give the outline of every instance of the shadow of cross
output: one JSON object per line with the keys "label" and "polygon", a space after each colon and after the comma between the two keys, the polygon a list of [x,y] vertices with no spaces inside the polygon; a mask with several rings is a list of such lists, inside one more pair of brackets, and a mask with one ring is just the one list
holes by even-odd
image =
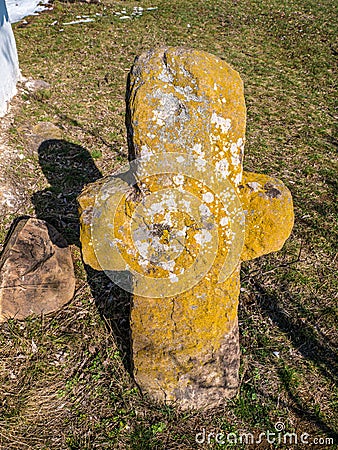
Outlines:
{"label": "shadow of cross", "polygon": [[85,148],[81,146],[62,139],[47,139],[40,144],[38,148],[38,154],[40,166],[50,186],[43,190],[33,194],[32,199],[35,209],[37,218],[45,220],[53,225],[56,229],[60,231],[69,244],[74,244],[79,245],[79,227],[77,197],[86,184],[96,181],[102,177],[101,173],[96,166],[90,154]]}
{"label": "shadow of cross", "polygon": [[246,113],[242,81],[238,73],[222,60],[205,52],[179,48],[160,48],[145,53],[136,59],[128,77],[126,122],[128,135],[130,165],[122,175],[114,176],[86,188],[79,197],[82,247],[85,262],[98,270],[104,270],[112,280],[132,295],[131,324],[134,376],[140,388],[158,400],[177,402],[181,407],[213,408],[236,394],[238,388],[239,344],[237,312],[240,284],[239,274],[240,262],[280,249],[291,232],[294,218],[291,194],[281,181],[264,175],[243,172],[242,167],[245,135]]}
{"label": "shadow of cross", "polygon": [[[77,144],[61,139],[45,139],[38,147],[39,164],[49,184],[47,188],[33,194],[32,199],[35,209],[37,218],[44,220],[54,226],[64,237],[69,245],[74,244],[80,246],[79,236],[80,232],[78,207],[77,198],[85,185],[96,181],[100,183],[102,179],[102,175],[87,149]],[[130,296],[108,278],[103,271],[98,271],[87,265],[85,267],[90,288],[97,307],[104,316],[109,326],[112,330],[116,341],[123,354],[126,369],[131,370],[130,353],[130,331],[129,327],[130,305]],[[38,133],[36,141],[40,142],[41,137]]]}

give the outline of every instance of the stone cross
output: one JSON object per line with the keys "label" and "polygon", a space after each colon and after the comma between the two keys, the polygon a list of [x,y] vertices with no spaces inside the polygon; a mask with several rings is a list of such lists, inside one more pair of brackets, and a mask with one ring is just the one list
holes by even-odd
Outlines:
{"label": "stone cross", "polygon": [[280,249],[291,232],[294,217],[291,194],[281,181],[265,175],[242,172],[246,114],[242,80],[237,72],[221,59],[205,52],[180,48],[160,48],[145,53],[136,59],[128,77],[126,118],[130,165],[127,170],[88,186],[79,197],[81,220],[81,242],[84,261],[95,269],[106,271],[113,281],[132,294],[131,325],[134,377],[141,390],[157,400],[175,402],[183,408],[209,408],[222,404],[237,393],[240,357],[237,313],[240,284],[240,262]]}

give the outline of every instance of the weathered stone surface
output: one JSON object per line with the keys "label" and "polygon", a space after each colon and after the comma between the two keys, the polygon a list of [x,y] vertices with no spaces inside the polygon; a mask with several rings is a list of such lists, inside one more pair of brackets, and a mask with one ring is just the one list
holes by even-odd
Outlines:
{"label": "weathered stone surface", "polygon": [[63,135],[63,134],[62,130],[52,123],[50,122],[40,122],[36,124],[36,125],[32,127],[31,132],[33,136],[34,136],[42,142],[45,140],[56,139],[61,139]]}
{"label": "weathered stone surface", "polygon": [[230,398],[236,394],[238,386],[238,372],[240,360],[237,314],[239,287],[239,268],[234,274],[223,283],[217,284],[217,280],[205,279],[192,289],[176,297],[157,300],[138,296],[134,296],[131,327],[132,331],[133,349],[134,375],[137,382],[142,389],[158,400],[177,401],[182,408],[190,407],[209,408],[222,404],[226,398]]}
{"label": "weathered stone surface", "polygon": [[[239,347],[237,323],[237,312],[239,288],[239,272],[238,263],[233,274],[220,284],[218,278],[223,255],[220,255],[207,275],[190,289],[175,296],[168,296],[172,281],[169,276],[180,276],[178,272],[171,271],[168,277],[162,281],[162,298],[153,298],[147,295],[162,268],[152,264],[152,276],[145,280],[143,295],[133,295],[131,323],[133,347],[134,376],[141,388],[159,400],[178,401],[182,407],[196,406],[205,408],[219,404],[236,393],[239,362]],[[119,178],[109,178],[103,184],[94,186],[82,194],[79,201],[83,208],[87,204],[86,214],[82,209],[82,243],[86,244],[89,237],[94,245],[88,246],[84,253],[86,260],[97,267],[97,263],[107,271],[114,269],[117,277],[121,277],[129,269],[132,273],[141,271],[142,267],[138,267],[139,255],[133,260],[133,236],[128,230],[132,217],[137,221],[136,208],[146,199],[137,195],[128,183]],[[118,239],[121,246],[120,250],[125,264],[117,267],[113,249],[110,244]],[[190,263],[187,251],[183,250],[179,256],[182,264],[177,264],[179,269],[188,268]],[[185,244],[191,254],[199,250],[188,237]],[[99,195],[106,200],[101,209],[92,208]],[[168,229],[163,227],[158,236],[166,238],[169,244],[172,238],[164,232]],[[119,209],[114,213],[114,206],[117,202],[115,195],[122,196]],[[134,278],[131,290],[137,291],[138,287]],[[113,278],[117,282],[121,287],[121,279]],[[124,288],[129,291],[129,286],[125,283]],[[96,224],[93,230],[90,224]],[[99,193],[97,187],[102,187]],[[147,242],[151,243],[151,236]],[[130,282],[126,276],[126,283]]]}
{"label": "weathered stone surface", "polygon": [[136,59],[130,74],[127,95],[127,127],[131,159],[166,152],[185,153],[215,166],[217,170],[236,187],[241,180],[246,120],[246,112],[242,81],[238,73],[223,60],[205,52],[180,48],[160,48],[143,54]]}
{"label": "weathered stone surface", "polygon": [[[184,153],[193,157],[201,167],[206,162],[215,167],[220,177],[228,180],[236,187],[241,181],[246,118],[242,81],[238,73],[222,60],[208,53],[178,48],[169,48],[148,52],[137,58],[130,74],[128,98],[128,132],[132,158],[149,157],[149,172],[151,172],[152,155],[167,152]],[[134,370],[135,378],[141,388],[159,400],[178,401],[182,408],[192,406],[205,408],[216,406],[236,393],[238,384],[239,350],[237,320],[237,312],[239,289],[239,266],[230,277],[221,284],[218,279],[222,258],[222,245],[210,270],[206,269],[202,280],[196,285],[176,296],[158,300],[135,294],[131,317]],[[226,215],[213,192],[205,191],[200,184],[185,177],[182,186],[202,201],[202,206],[211,210],[215,223],[220,224],[222,217]],[[161,189],[164,177],[152,177],[144,182],[145,188],[151,192]],[[181,260],[177,259],[175,268],[187,269],[191,263],[188,258]],[[166,179],[166,187],[178,188],[173,176]],[[189,254],[196,255],[201,248],[193,244],[189,249]],[[166,211],[165,207],[160,222],[165,222],[164,218]],[[196,240],[196,235],[191,235],[191,241]],[[227,239],[225,235],[221,239],[225,243]],[[178,275],[178,271],[173,271],[174,276]]]}
{"label": "weathered stone surface", "polygon": [[[126,174],[112,177],[89,186],[79,197],[81,220],[81,238],[85,263],[108,271],[115,282],[133,294],[131,317],[134,375],[140,388],[158,400],[175,401],[182,407],[208,408],[217,406],[236,393],[238,386],[239,348],[237,317],[240,261],[279,249],[291,231],[293,220],[292,203],[289,192],[280,181],[261,175],[245,173],[242,181],[242,165],[246,116],[242,82],[237,72],[220,59],[204,52],[177,48],[162,48],[141,55],[135,62],[129,77],[127,95],[127,126],[131,165],[138,184],[128,183]],[[246,212],[247,233],[244,241],[244,224],[241,220],[243,208]],[[127,272],[132,275],[124,285],[119,278]],[[217,244],[213,247],[213,234],[217,230]],[[189,272],[196,275],[189,279]],[[175,286],[182,287],[176,293]]]}
{"label": "weathered stone surface", "polygon": [[93,211],[97,196],[102,186],[107,180],[105,177],[95,182],[88,184],[83,190],[81,194],[78,198],[79,208],[80,232],[82,255],[84,263],[96,270],[102,270],[95,253],[92,241],[91,227]]}
{"label": "weathered stone surface", "polygon": [[23,319],[32,314],[48,313],[58,309],[70,300],[74,296],[75,282],[72,259],[68,246],[64,239],[52,226],[41,220],[30,218],[20,220],[11,233],[0,258],[0,323],[10,318]]}
{"label": "weathered stone surface", "polygon": [[245,231],[246,235],[243,251],[241,257],[242,261],[253,259],[262,255],[280,250],[289,236],[293,227],[294,217],[292,197],[290,191],[280,180],[261,174],[243,172],[243,178],[239,188],[239,194],[246,216],[246,227]]}

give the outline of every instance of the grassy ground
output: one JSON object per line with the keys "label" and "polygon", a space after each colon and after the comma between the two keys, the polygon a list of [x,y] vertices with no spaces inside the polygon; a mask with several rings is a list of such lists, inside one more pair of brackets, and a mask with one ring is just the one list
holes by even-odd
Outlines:
{"label": "grassy ground", "polygon": [[[30,449],[151,449],[250,448],[238,443],[196,443],[195,437],[198,432],[251,433],[274,432],[276,422],[282,422],[287,432],[309,433],[309,443],[320,437],[321,448],[335,448],[325,439],[334,438],[337,446],[336,330],[337,270],[337,143],[335,136],[335,96],[337,55],[337,5],[334,1],[294,0],[283,2],[276,0],[205,0],[101,1],[97,3],[62,2],[55,0],[53,10],[14,27],[22,72],[25,76],[48,81],[50,89],[23,96],[9,131],[10,144],[25,156],[14,163],[8,176],[16,177],[25,188],[27,201],[16,214],[36,214],[54,224],[67,238],[72,247],[78,281],[75,299],[58,313],[21,322],[13,320],[0,326],[0,448],[5,450]],[[292,235],[282,251],[243,265],[239,318],[242,356],[240,393],[226,407],[211,411],[181,411],[172,406],[156,404],[138,392],[123,365],[116,325],[123,319],[122,301],[103,315],[102,308],[115,294],[96,272],[87,274],[80,259],[75,198],[84,184],[112,171],[126,161],[127,149],[124,122],[126,76],[135,56],[147,48],[163,44],[189,46],[205,50],[222,57],[240,72],[245,83],[248,118],[245,169],[278,176],[291,189],[294,198],[296,221]],[[31,131],[38,122],[51,122],[62,130],[64,140],[38,153],[31,140]],[[130,11],[135,7],[158,7],[138,17],[122,20],[113,12]],[[253,448],[302,448],[287,444],[269,443],[265,439]],[[80,15],[88,15],[96,21],[79,25],[62,25]],[[2,218],[0,238],[2,242],[12,220],[13,215]]]}

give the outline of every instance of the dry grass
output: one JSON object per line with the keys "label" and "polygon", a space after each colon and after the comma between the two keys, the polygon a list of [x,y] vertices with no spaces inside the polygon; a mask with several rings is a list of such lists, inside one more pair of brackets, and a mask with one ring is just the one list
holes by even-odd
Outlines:
{"label": "dry grass", "polygon": [[[7,174],[13,181],[25,186],[25,201],[16,212],[1,219],[1,237],[2,242],[13,219],[20,214],[36,214],[54,224],[67,238],[72,247],[78,283],[75,298],[61,311],[48,317],[30,318],[23,322],[12,320],[0,327],[0,448],[5,450],[30,449],[154,449],[243,448],[239,445],[197,445],[195,435],[205,427],[207,431],[260,433],[267,430],[274,431],[274,424],[280,419],[289,432],[309,433],[312,437],[337,437],[336,347],[337,253],[337,153],[335,96],[337,51],[336,4],[331,1],[295,0],[282,4],[276,0],[262,1],[140,1],[62,2],[55,0],[53,11],[34,18],[26,26],[16,25],[15,32],[23,75],[50,82],[50,89],[33,94],[23,93],[8,132],[12,148],[20,149],[25,158],[15,160]],[[245,82],[248,119],[245,169],[274,175],[282,179],[292,191],[295,205],[296,221],[292,235],[282,251],[243,265],[239,319],[240,323],[242,357],[240,394],[221,409],[209,412],[183,412],[172,406],[156,404],[137,391],[125,367],[129,362],[123,358],[124,317],[128,314],[128,300],[117,297],[109,281],[83,267],[78,246],[76,197],[84,184],[113,171],[126,161],[127,148],[124,121],[124,96],[127,73],[135,56],[149,47],[165,44],[196,47],[221,56],[240,72]],[[63,140],[41,148],[32,131],[38,122],[51,122],[62,130]],[[126,8],[129,13],[134,6],[159,7],[131,20],[120,20],[114,13]],[[79,25],[62,25],[79,15],[90,15],[96,22]],[[292,448],[287,445],[265,443],[254,448]],[[334,448],[327,443],[322,448]]]}

